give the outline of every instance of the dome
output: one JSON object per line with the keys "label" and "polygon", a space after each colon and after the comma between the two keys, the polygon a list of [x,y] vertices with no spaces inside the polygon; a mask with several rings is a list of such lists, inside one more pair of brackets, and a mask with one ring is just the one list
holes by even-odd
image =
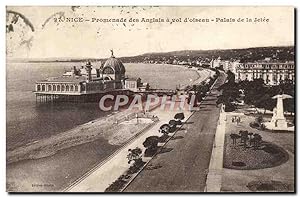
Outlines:
{"label": "dome", "polygon": [[112,54],[110,58],[106,61],[104,65],[103,70],[105,70],[105,68],[109,67],[113,69],[115,72],[116,73],[125,74],[125,68],[122,62],[116,58],[114,57],[113,52],[111,49],[112,53]]}

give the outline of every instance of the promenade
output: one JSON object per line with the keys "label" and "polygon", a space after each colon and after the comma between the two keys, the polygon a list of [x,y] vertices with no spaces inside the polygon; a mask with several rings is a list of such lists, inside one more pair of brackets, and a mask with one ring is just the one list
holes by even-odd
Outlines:
{"label": "promenade", "polygon": [[[186,119],[192,115],[192,112],[187,110],[179,111],[168,111],[158,108],[150,113],[158,116],[159,120],[156,124],[147,131],[132,141],[125,145],[118,151],[113,154],[106,160],[98,165],[95,169],[91,170],[81,177],[76,180],[73,184],[64,190],[70,192],[102,192],[121,175],[131,166],[127,162],[127,158],[128,150],[137,147],[142,148],[144,152],[143,143],[147,137],[152,136],[161,136],[162,134],[158,132],[159,128],[161,125],[169,122],[169,120],[173,119],[175,114],[181,112],[185,114]],[[197,84],[205,80],[213,74],[210,70],[203,70],[206,72],[199,72],[199,78],[193,83]]]}
{"label": "promenade", "polygon": [[183,192],[204,192],[206,184],[206,179],[208,171],[214,139],[219,116],[219,107],[216,106],[216,102],[219,92],[216,88],[225,82],[225,76],[222,72],[211,92],[202,103],[199,110],[194,113],[183,127],[183,130],[178,131],[174,136],[164,147],[164,152],[162,152],[153,158],[147,166],[124,191],[127,192],[174,192],[178,191]]}

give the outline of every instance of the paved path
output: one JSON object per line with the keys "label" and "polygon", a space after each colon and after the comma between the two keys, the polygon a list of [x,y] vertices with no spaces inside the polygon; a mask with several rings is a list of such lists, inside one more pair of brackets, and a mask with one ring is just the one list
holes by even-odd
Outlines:
{"label": "paved path", "polygon": [[215,89],[225,81],[225,75],[222,73],[211,92],[202,103],[200,110],[193,114],[185,125],[183,130],[178,131],[175,135],[173,139],[168,142],[161,153],[156,156],[125,190],[125,192],[172,192],[181,191],[190,192],[199,192],[204,191],[206,183],[206,177],[208,170],[215,133],[218,121],[219,113],[219,109],[216,105],[217,95],[220,93]]}
{"label": "paved path", "polygon": [[[160,136],[162,135],[158,131],[159,127],[163,124],[168,123],[171,118],[172,120],[175,114],[183,111],[177,111],[171,112],[163,110],[159,108],[153,111],[152,114],[159,116],[160,121],[148,131],[144,133],[133,141],[126,145],[117,153],[113,155],[107,160],[100,164],[95,170],[91,170],[89,174],[83,176],[76,182],[65,190],[71,192],[102,192],[113,182],[128,169],[130,165],[127,163],[127,159],[126,157],[128,153],[128,149],[138,147],[144,149],[142,144],[146,138],[153,135]],[[199,78],[194,83],[199,83],[205,80],[214,73],[209,70],[204,70],[202,71],[196,71],[201,74],[201,72],[205,71],[203,75],[199,75]],[[186,110],[184,111],[185,117],[189,117],[192,113]]]}
{"label": "paved path", "polygon": [[215,139],[214,142],[210,161],[208,174],[207,176],[206,187],[205,191],[208,192],[220,192],[221,190],[222,179],[223,165],[224,141],[225,139],[226,119],[226,112],[224,112],[224,108],[221,107],[221,109],[218,124],[215,135]]}
{"label": "paved path", "polygon": [[[133,148],[138,147],[144,150],[143,143],[147,137],[154,135],[154,136],[158,136],[162,135],[158,131],[159,127],[163,124],[168,123],[174,116],[179,111],[174,111],[173,113],[167,112],[158,108],[152,112],[154,115],[158,115],[160,121],[156,124],[149,130],[138,137],[136,139],[125,146],[116,154],[111,157],[89,175],[85,177],[77,183],[66,189],[66,191],[73,192],[104,192],[106,188],[127,170],[130,166],[126,157],[128,154],[128,150]],[[187,114],[190,112],[185,112],[183,113]]]}

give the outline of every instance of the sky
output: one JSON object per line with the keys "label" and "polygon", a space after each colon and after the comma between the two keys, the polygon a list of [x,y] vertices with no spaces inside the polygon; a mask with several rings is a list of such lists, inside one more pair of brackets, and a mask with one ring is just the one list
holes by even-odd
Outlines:
{"label": "sky", "polygon": [[[50,58],[54,57],[91,58],[106,58],[110,56],[110,49],[113,49],[116,57],[137,55],[150,52],[164,52],[182,50],[197,50],[242,48],[272,46],[285,46],[294,45],[294,7],[288,7],[110,7],[93,7],[89,6],[73,7],[68,6],[62,7],[7,7],[7,25],[12,24],[13,28],[6,32],[7,50],[7,58]],[[55,22],[55,19],[78,18],[83,18],[84,22]],[[250,19],[259,18],[266,18],[269,22],[246,22],[246,18]],[[208,19],[210,22],[185,22],[184,18],[195,19]],[[162,18],[165,22],[141,22],[142,19]],[[233,18],[236,22],[216,22],[217,18]],[[105,22],[101,19],[122,19],[126,19],[126,22]],[[182,21],[172,23],[165,21],[174,19]],[[139,22],[129,22],[130,18],[139,20]],[[101,21],[92,22],[93,17]],[[236,21],[244,18],[244,22]]]}

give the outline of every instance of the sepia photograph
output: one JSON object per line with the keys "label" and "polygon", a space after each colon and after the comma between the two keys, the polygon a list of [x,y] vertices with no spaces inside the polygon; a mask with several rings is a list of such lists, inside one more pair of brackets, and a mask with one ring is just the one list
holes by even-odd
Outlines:
{"label": "sepia photograph", "polygon": [[74,6],[6,6],[6,148],[6,192],[11,193],[140,193],[296,193],[295,156],[296,141],[295,134],[296,68],[295,64],[296,8],[290,6]]}

